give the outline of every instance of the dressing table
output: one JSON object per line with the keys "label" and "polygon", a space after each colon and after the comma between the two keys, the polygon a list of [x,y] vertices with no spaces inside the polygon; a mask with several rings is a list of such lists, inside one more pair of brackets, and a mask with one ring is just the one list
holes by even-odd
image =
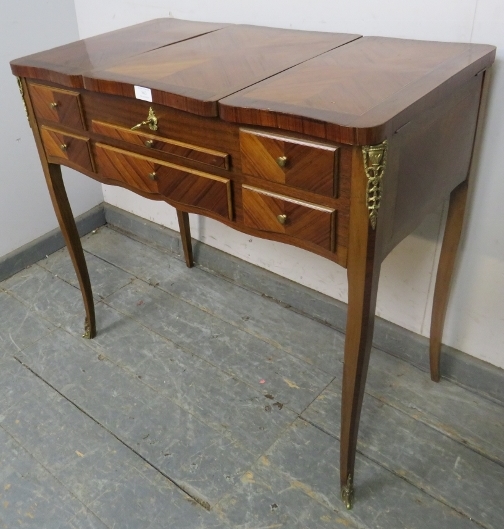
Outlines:
{"label": "dressing table", "polygon": [[154,20],[11,61],[12,73],[17,76],[54,208],[77,274],[85,306],[85,338],[93,338],[97,330],[90,282],[81,244],[62,180],[60,165],[66,165],[102,183],[121,186],[151,200],[162,200],[176,208],[187,267],[193,264],[188,213],[208,216],[244,233],[294,245],[326,258],[347,269],[349,287],[342,398],[340,481],[342,498],[348,508],[352,505],[357,434],[371,346],[380,266],[386,255],[447,197],[450,201],[434,296],[430,354],[432,379],[439,380],[439,356],[451,277],[463,221],[469,175],[486,71],[495,59],[495,48],[487,45],[430,42],[167,19]]}

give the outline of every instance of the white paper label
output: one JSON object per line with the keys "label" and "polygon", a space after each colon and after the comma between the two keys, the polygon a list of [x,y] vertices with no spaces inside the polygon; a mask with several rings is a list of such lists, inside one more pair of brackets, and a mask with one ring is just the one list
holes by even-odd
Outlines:
{"label": "white paper label", "polygon": [[134,87],[135,97],[138,99],[150,102],[152,102],[152,94],[151,89],[144,87],[135,85]]}

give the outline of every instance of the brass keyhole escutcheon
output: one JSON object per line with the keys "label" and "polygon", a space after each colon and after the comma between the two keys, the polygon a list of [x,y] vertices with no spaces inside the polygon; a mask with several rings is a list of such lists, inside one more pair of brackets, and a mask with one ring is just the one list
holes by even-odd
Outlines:
{"label": "brass keyhole escutcheon", "polygon": [[69,146],[65,143],[64,143],[60,145],[60,149],[65,152],[66,150],[67,152],[68,147]]}
{"label": "brass keyhole escutcheon", "polygon": [[157,180],[157,176],[156,172],[152,172],[148,174],[149,178],[153,181],[156,181]]}
{"label": "brass keyhole escutcheon", "polygon": [[286,225],[285,224],[287,220],[287,215],[285,214],[281,214],[277,216],[277,218],[278,222],[282,225]]}
{"label": "brass keyhole escutcheon", "polygon": [[284,168],[287,164],[287,157],[285,156],[281,156],[276,159],[276,163],[277,163],[279,167]]}
{"label": "brass keyhole escutcheon", "polygon": [[56,102],[51,102],[49,105],[51,109],[55,109],[60,105]]}
{"label": "brass keyhole escutcheon", "polygon": [[158,130],[158,119],[155,114],[153,109],[150,106],[147,119],[143,121],[132,127],[131,126],[131,130],[136,130],[142,127],[143,126],[148,125],[151,130],[156,131]]}
{"label": "brass keyhole escutcheon", "polygon": [[152,148],[154,143],[154,140],[146,140],[144,143],[144,145],[148,148]]}

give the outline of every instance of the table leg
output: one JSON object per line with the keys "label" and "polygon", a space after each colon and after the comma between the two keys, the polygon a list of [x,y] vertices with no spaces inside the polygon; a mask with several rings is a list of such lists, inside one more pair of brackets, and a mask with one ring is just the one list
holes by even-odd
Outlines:
{"label": "table leg", "polygon": [[191,238],[190,228],[189,221],[189,217],[188,213],[181,211],[177,210],[177,214],[183,250],[186,264],[189,268],[193,267],[193,256]]}
{"label": "table leg", "polygon": [[468,184],[466,180],[458,186],[451,192],[448,213],[439,261],[434,294],[430,336],[430,364],[431,380],[438,382],[440,378],[440,355],[441,343],[454,265],[461,234],[467,197]]}
{"label": "table leg", "polygon": [[95,312],[91,287],[88,271],[80,239],[64,185],[62,177],[60,165],[47,163],[44,158],[42,162],[49,192],[58,221],[72,261],[78,280],[84,303],[86,315],[83,338],[93,338],[96,334]]}
{"label": "table leg", "polygon": [[[352,508],[353,498],[353,484],[356,449],[360,416],[370,356],[374,326],[374,317],[380,265],[379,261],[370,257],[348,268],[348,308],[343,370],[340,449],[340,474],[341,496],[348,509]],[[372,253],[374,246],[374,233],[368,241],[368,246]]]}
{"label": "table leg", "polygon": [[[380,208],[381,200],[377,200],[376,196],[381,197],[382,178],[385,167],[386,144],[370,149],[354,149],[353,155],[352,194],[351,198],[347,265],[348,287],[348,306],[344,358],[342,389],[340,449],[340,474],[341,496],[349,510],[353,502],[353,486],[356,451],[359,423],[373,336],[376,301],[381,262],[381,241],[384,223],[376,215]],[[372,156],[362,156],[372,150]]]}
{"label": "table leg", "polygon": [[19,81],[29,120],[33,133],[50,196],[57,219],[69,252],[77,277],[83,299],[86,314],[83,338],[93,338],[96,334],[96,325],[94,305],[89,275],[80,239],[63,182],[60,165],[48,163],[40,135],[25,79],[20,79]]}

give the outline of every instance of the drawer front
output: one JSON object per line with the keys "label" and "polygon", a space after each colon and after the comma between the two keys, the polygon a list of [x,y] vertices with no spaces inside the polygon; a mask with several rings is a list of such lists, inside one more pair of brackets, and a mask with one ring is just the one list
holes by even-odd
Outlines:
{"label": "drawer front", "polygon": [[63,125],[72,128],[81,130],[85,129],[79,93],[74,91],[58,89],[36,84],[29,84],[30,94],[35,113],[38,119],[42,119]]}
{"label": "drawer front", "polygon": [[60,132],[44,126],[40,128],[42,142],[47,156],[59,159],[60,162],[70,161],[74,164],[88,171],[94,172],[94,167],[90,149],[89,139]]}
{"label": "drawer front", "polygon": [[244,224],[249,227],[267,232],[282,233],[304,241],[310,242],[330,251],[334,251],[334,225],[335,209],[324,207],[272,193],[248,186],[242,186],[242,192]]}
{"label": "drawer front", "polygon": [[143,146],[153,150],[168,153],[175,156],[186,158],[220,168],[229,169],[229,155],[221,152],[192,145],[151,134],[133,131],[126,128],[93,120],[92,125],[93,131],[111,138],[128,142],[139,146]]}
{"label": "drawer front", "polygon": [[227,219],[232,219],[231,194],[230,180],[220,177],[139,155],[129,153],[120,149],[97,143],[95,146],[97,171],[107,178],[125,183],[134,189],[149,193],[161,194],[167,198],[184,205],[196,207]]}
{"label": "drawer front", "polygon": [[335,195],[339,149],[335,147],[322,145],[308,141],[298,140],[277,135],[245,130],[240,130],[240,146],[242,171],[246,174],[331,197]]}

